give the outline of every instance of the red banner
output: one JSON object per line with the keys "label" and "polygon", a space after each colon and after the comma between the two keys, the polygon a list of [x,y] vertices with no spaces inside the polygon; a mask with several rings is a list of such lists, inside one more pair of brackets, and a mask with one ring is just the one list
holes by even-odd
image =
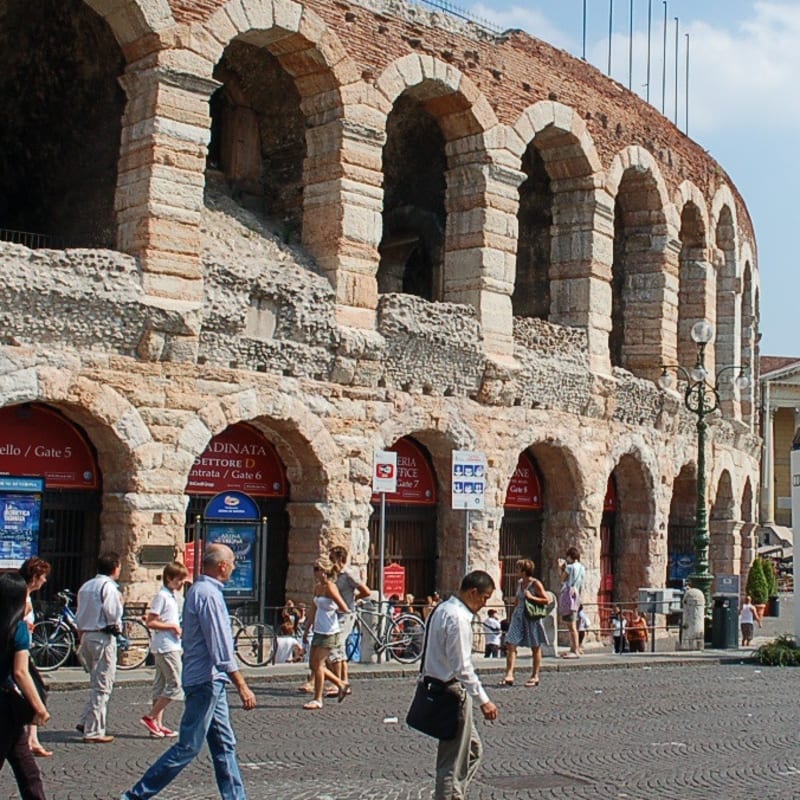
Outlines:
{"label": "red banner", "polygon": [[[402,438],[387,450],[397,452],[397,493],[386,493],[386,503],[391,504],[435,505],[437,501],[435,477],[426,456],[418,446],[407,438]],[[372,503],[380,504],[380,494],[372,494]]]}
{"label": "red banner", "polygon": [[252,496],[261,497],[284,498],[288,496],[288,486],[283,465],[273,446],[255,429],[243,422],[231,426],[211,440],[203,454],[196,460],[190,472],[185,493],[192,495],[214,495],[224,492],[239,491]]}
{"label": "red banner", "polygon": [[402,601],[404,601],[406,590],[406,569],[402,565],[393,562],[385,567],[384,572],[384,600],[396,595]]}
{"label": "red banner", "polygon": [[529,510],[541,510],[543,506],[541,486],[537,468],[530,456],[524,452],[520,454],[516,470],[510,480],[504,505],[505,508]]}
{"label": "red banner", "polygon": [[606,512],[612,513],[617,511],[617,499],[616,488],[613,477],[609,477],[606,494],[604,501],[603,511]]}
{"label": "red banner", "polygon": [[98,469],[94,451],[82,432],[58,412],[45,406],[34,404],[7,407],[0,409],[0,474],[28,477],[44,477],[46,489],[92,490],[98,487]]}

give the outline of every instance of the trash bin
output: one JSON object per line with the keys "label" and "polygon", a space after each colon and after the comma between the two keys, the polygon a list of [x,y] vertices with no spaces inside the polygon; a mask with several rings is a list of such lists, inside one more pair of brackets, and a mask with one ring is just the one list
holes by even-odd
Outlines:
{"label": "trash bin", "polygon": [[728,649],[738,647],[738,597],[731,595],[714,595],[713,600],[712,633],[711,639],[712,649]]}
{"label": "trash bin", "polygon": [[780,598],[777,596],[771,596],[768,600],[765,616],[773,617],[776,618],[780,617]]}

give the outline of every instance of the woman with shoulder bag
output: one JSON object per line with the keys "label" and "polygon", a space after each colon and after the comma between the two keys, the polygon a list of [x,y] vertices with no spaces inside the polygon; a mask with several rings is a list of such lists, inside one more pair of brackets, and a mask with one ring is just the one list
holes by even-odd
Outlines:
{"label": "woman with shoulder bag", "polygon": [[0,576],[0,717],[3,721],[0,731],[0,768],[7,759],[11,765],[23,800],[45,800],[45,794],[39,767],[28,745],[26,725],[31,724],[44,725],[50,718],[29,671],[30,632],[23,618],[27,594],[26,580],[18,573],[7,573]]}
{"label": "woman with shoulder bag", "polygon": [[533,576],[535,566],[533,560],[523,559],[516,562],[517,571],[520,576],[518,583],[516,597],[516,605],[513,611],[505,641],[506,647],[506,674],[500,686],[513,686],[517,647],[530,647],[532,651],[532,674],[524,686],[533,688],[539,685],[542,655],[541,646],[549,643],[542,621],[544,613],[540,616],[530,616],[526,611],[526,605],[533,611],[532,605],[544,612],[550,600],[543,584]]}

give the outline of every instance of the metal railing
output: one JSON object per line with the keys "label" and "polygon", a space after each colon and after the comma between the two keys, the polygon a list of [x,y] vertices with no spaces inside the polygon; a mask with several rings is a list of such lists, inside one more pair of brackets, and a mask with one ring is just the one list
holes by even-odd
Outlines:
{"label": "metal railing", "polygon": [[496,35],[502,34],[502,29],[496,24],[487,19],[475,15],[463,8],[447,0],[410,0],[416,4],[443,11],[449,15],[471,23],[489,33]]}
{"label": "metal railing", "polygon": [[0,241],[23,245],[31,249],[61,249],[63,242],[57,237],[40,233],[14,230],[10,229],[0,228]]}

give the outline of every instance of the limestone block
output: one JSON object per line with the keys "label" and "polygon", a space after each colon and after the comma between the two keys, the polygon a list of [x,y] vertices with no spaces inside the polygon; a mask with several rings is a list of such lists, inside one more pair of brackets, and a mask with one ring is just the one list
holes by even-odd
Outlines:
{"label": "limestone block", "polygon": [[298,3],[287,0],[273,0],[273,8],[274,26],[289,31],[296,31],[300,30],[300,26],[303,7]]}

